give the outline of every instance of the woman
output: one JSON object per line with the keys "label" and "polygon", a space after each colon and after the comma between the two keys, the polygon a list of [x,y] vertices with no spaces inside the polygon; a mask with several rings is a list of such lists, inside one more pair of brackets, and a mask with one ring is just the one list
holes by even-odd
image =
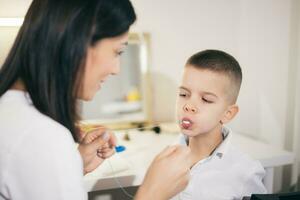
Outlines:
{"label": "woman", "polygon": [[[53,199],[79,200],[88,199],[83,187],[82,180],[83,173],[87,173],[93,170],[114,153],[115,137],[111,132],[103,138],[105,130],[99,130],[97,139],[91,142],[81,138],[77,126],[79,119],[77,104],[77,99],[91,100],[104,81],[111,75],[117,74],[120,69],[120,57],[127,43],[129,29],[136,19],[135,12],[129,0],[33,0],[11,50],[0,71],[0,199],[8,199],[12,200],[23,199],[29,200],[42,199]],[[190,162],[186,162],[186,158],[189,152],[186,148],[175,146],[166,149],[158,155],[151,165],[143,183],[137,194],[136,199],[167,199],[184,188],[187,183]],[[73,141],[80,143],[77,150]]]}

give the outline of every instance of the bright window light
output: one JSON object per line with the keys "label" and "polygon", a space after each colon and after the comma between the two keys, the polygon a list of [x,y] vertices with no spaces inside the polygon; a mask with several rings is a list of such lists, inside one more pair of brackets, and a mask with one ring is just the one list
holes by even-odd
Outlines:
{"label": "bright window light", "polygon": [[24,19],[22,18],[0,18],[0,26],[9,26],[7,27],[21,26],[23,22]]}

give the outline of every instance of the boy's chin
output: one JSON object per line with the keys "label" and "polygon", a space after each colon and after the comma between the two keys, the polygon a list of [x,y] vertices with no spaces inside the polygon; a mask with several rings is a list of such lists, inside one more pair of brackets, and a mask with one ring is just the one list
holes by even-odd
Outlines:
{"label": "boy's chin", "polygon": [[181,127],[181,133],[186,136],[191,137],[195,136],[196,135],[198,134],[195,134],[195,131],[188,129],[182,129]]}
{"label": "boy's chin", "polygon": [[186,136],[189,137],[195,137],[197,136],[207,134],[200,131],[201,130],[189,129],[181,129],[181,133]]}

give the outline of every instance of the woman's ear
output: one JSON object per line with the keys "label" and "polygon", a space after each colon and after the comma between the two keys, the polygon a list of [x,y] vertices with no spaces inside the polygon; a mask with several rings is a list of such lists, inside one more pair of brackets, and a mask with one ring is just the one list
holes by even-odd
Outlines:
{"label": "woman's ear", "polygon": [[235,105],[230,105],[225,112],[222,119],[220,120],[221,124],[224,124],[229,122],[235,117],[239,110],[239,109],[238,105],[234,104]]}

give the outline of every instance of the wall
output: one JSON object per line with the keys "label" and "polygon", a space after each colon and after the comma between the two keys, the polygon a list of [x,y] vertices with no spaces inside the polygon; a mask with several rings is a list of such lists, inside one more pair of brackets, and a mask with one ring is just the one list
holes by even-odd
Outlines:
{"label": "wall", "polygon": [[18,29],[18,27],[0,27],[1,28],[0,35],[0,68],[4,61],[14,41],[14,39],[16,36]]}
{"label": "wall", "polygon": [[[31,0],[0,0],[0,17],[23,17],[25,14],[31,2]],[[0,68],[7,54],[7,51],[11,48],[11,44],[12,44],[16,35],[16,31],[18,30],[18,27],[1,27],[0,36]]]}
{"label": "wall", "polygon": [[[290,44],[291,48],[290,55],[290,65],[289,82],[290,92],[289,96],[290,100],[287,112],[289,113],[287,123],[287,139],[285,145],[287,149],[295,152],[297,156],[296,158],[298,162],[297,165],[293,166],[291,171],[295,174],[299,174],[300,170],[300,164],[299,166],[300,156],[300,123],[299,125],[300,119],[300,12],[299,14],[300,6],[300,1],[294,0],[291,2],[293,3],[291,15],[292,24],[291,22],[292,29],[290,37]],[[289,174],[289,169],[285,169],[285,174]],[[295,181],[296,176],[292,177],[292,182],[296,182]]]}
{"label": "wall", "polygon": [[23,17],[25,14],[29,6],[32,1],[30,0],[0,0],[0,17]]}

